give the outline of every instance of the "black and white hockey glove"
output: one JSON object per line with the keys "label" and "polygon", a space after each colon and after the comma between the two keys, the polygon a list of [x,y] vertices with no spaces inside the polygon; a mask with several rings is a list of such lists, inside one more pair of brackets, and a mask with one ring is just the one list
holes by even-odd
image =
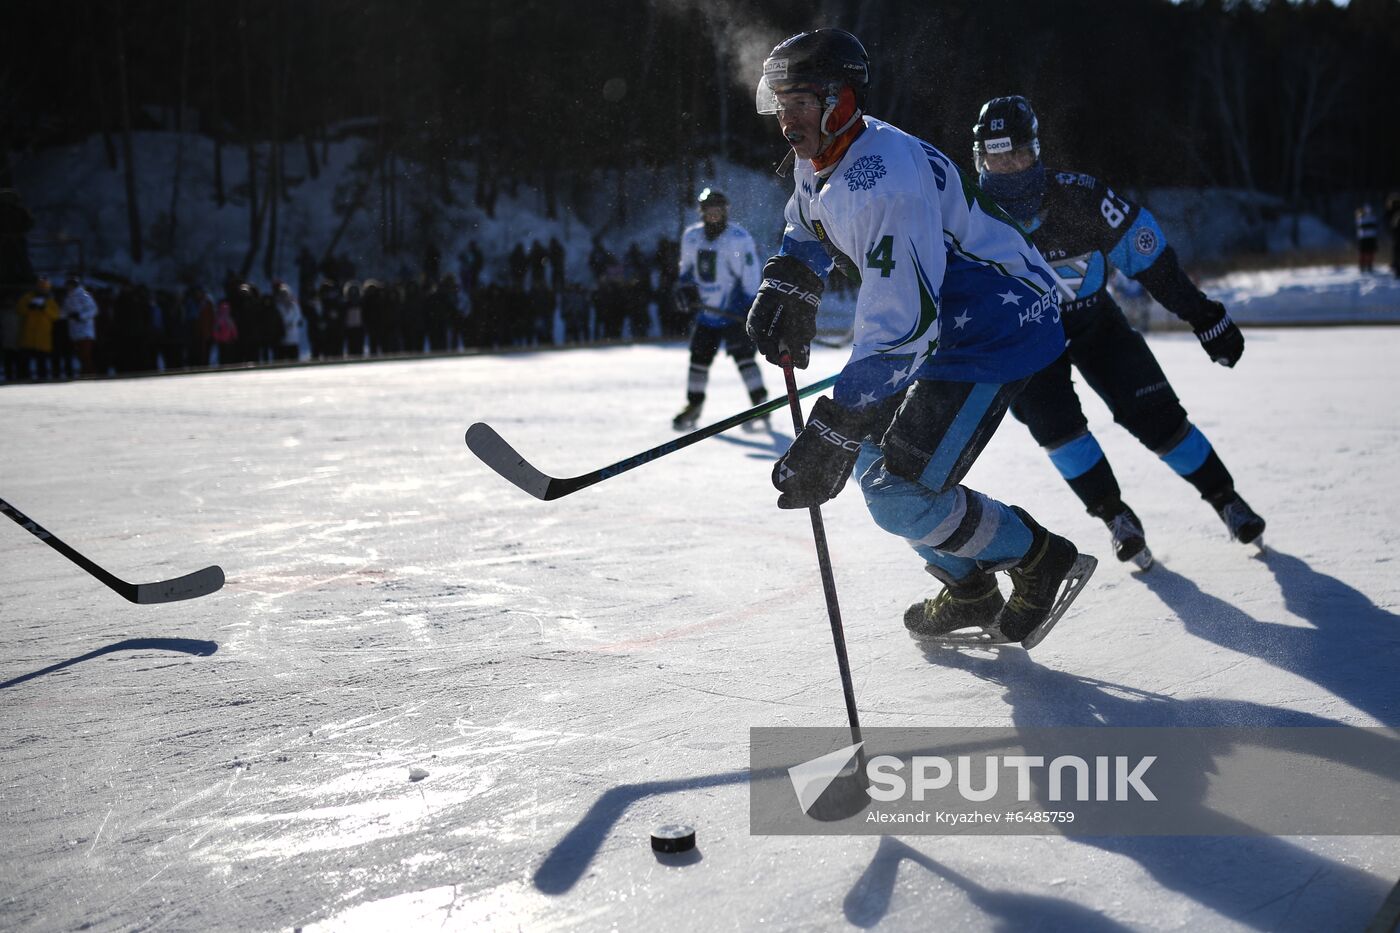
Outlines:
{"label": "black and white hockey glove", "polygon": [[1241,357],[1244,349],[1244,339],[1242,333],[1230,318],[1223,305],[1215,301],[1208,301],[1209,312],[1196,322],[1194,331],[1202,346],[1213,361],[1228,367],[1233,367]]}
{"label": "black and white hockey glove", "polygon": [[693,315],[701,307],[701,297],[698,287],[693,283],[688,282],[678,284],[674,291],[676,305],[679,312],[686,315]]}
{"label": "black and white hockey glove", "polygon": [[747,331],[762,356],[771,363],[778,365],[784,349],[789,353],[795,368],[804,369],[809,363],[810,344],[816,333],[816,316],[824,286],[822,279],[800,260],[787,254],[771,257],[764,266],[762,283],[747,316]]}
{"label": "black and white hockey glove", "polygon": [[814,405],[805,426],[786,453],[775,463],[772,474],[772,483],[781,493],[777,503],[779,508],[789,509],[808,508],[819,505],[835,497],[842,489],[851,473],[860,448],[860,440],[849,435],[853,428],[860,423],[860,419],[827,397],[821,397]]}

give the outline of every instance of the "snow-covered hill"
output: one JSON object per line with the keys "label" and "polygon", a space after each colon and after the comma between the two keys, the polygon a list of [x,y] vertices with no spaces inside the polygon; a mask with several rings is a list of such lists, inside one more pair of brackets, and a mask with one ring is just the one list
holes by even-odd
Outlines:
{"label": "snow-covered hill", "polygon": [[[38,221],[33,240],[81,239],[89,267],[156,284],[175,283],[188,272],[215,282],[242,264],[249,237],[246,149],[225,144],[222,155],[226,205],[214,203],[214,143],[205,136],[152,131],[134,133],[137,196],[146,237],[146,259],[140,265],[131,262],[123,173],[107,167],[100,138],[36,153],[16,164],[17,187]],[[352,259],[361,275],[397,275],[401,267],[419,271],[428,239],[441,250],[446,270],[455,272],[457,256],[475,239],[488,258],[487,277],[504,278],[504,257],[516,243],[558,238],[566,247],[571,278],[587,280],[587,256],[595,232],[618,253],[635,241],[649,254],[661,236],[677,237],[682,225],[697,220],[692,201],[700,186],[715,185],[732,197],[734,221],[748,227],[764,249],[776,251],[781,232],[781,207],[787,195],[783,181],[771,173],[717,161],[713,171],[696,173],[697,190],[688,193],[679,168],[631,170],[622,185],[627,221],[618,222],[618,186],[612,178],[601,178],[581,191],[577,203],[561,195],[558,218],[547,218],[544,192],[523,184],[501,192],[491,215],[474,203],[475,165],[461,162],[451,187],[453,198],[430,231],[415,226],[413,213],[405,209],[405,253],[385,256],[380,247],[380,204],[377,184],[351,219],[334,251]],[[303,146],[287,145],[284,155],[288,197],[279,207],[279,233],[273,276],[295,282],[297,252],[303,244],[318,256],[331,244],[343,221],[335,206],[348,204],[364,175],[354,167],[369,145],[353,137],[329,144],[315,179],[310,176]],[[170,255],[160,255],[169,221],[176,161],[181,165],[176,248]],[[410,165],[402,165],[401,199],[436,183]],[[46,246],[35,246],[35,264],[58,266],[71,260]],[[259,252],[253,273],[261,279],[263,254]],[[266,145],[260,147],[260,163],[268,157]]]}
{"label": "snow-covered hill", "polygon": [[[437,244],[450,270],[469,241],[476,240],[488,257],[488,275],[504,276],[503,259],[515,243],[557,238],[565,245],[572,278],[587,280],[586,260],[594,233],[618,253],[635,241],[649,252],[661,236],[675,237],[683,225],[694,221],[693,198],[704,185],[718,186],[732,198],[734,221],[750,229],[763,251],[776,251],[781,233],[781,212],[791,184],[767,170],[737,165],[721,159],[702,160],[692,179],[677,165],[653,170],[641,166],[562,187],[557,218],[547,218],[545,192],[524,183],[501,192],[491,216],[474,203],[477,166],[463,162],[453,167],[452,201],[430,227],[416,226],[412,209],[404,208],[405,253],[385,256],[380,245],[381,204],[377,182],[346,228],[334,252],[347,254],[362,274],[396,275],[402,266],[417,271],[428,239]],[[214,143],[199,134],[147,131],[133,134],[135,177],[148,257],[139,266],[131,263],[123,171],[108,167],[101,138],[30,154],[14,167],[18,186],[39,221],[35,239],[74,238],[83,241],[88,266],[155,284],[171,284],[187,273],[217,282],[228,268],[240,268],[249,238],[246,148],[227,144],[222,149],[224,186],[230,200],[221,208],[214,203]],[[1236,250],[1285,252],[1292,247],[1293,222],[1277,199],[1225,190],[1154,189],[1133,193],[1156,213],[1185,261],[1218,260]],[[295,281],[294,258],[303,243],[319,256],[331,243],[342,223],[336,205],[348,204],[364,176],[355,163],[368,155],[369,143],[351,135],[317,150],[319,175],[313,179],[300,141],[283,148],[288,196],[280,206],[274,277]],[[1300,217],[1298,247],[1314,251],[1344,248],[1349,240],[1310,215]],[[410,163],[398,162],[402,203],[440,192],[437,174],[427,175]],[[174,253],[164,256],[177,161],[181,168]],[[36,261],[57,266],[69,261],[65,254],[45,248],[36,251]],[[265,162],[270,147],[259,143],[259,163]],[[261,276],[262,252],[253,270]],[[774,161],[783,150],[775,138]]]}

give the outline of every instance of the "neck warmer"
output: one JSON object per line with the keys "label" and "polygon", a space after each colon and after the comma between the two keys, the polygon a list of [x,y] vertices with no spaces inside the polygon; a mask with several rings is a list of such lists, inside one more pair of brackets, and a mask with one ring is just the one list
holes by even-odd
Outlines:
{"label": "neck warmer", "polygon": [[1037,160],[1032,166],[1020,172],[1003,174],[983,173],[979,174],[979,182],[984,191],[1014,219],[1023,224],[1031,222],[1040,209],[1045,191],[1045,170],[1041,161]]}
{"label": "neck warmer", "polygon": [[812,162],[814,167],[819,174],[832,168],[844,155],[853,143],[866,128],[864,121],[858,118],[862,115],[857,111],[851,122],[843,132],[836,136],[825,151],[813,157]]}

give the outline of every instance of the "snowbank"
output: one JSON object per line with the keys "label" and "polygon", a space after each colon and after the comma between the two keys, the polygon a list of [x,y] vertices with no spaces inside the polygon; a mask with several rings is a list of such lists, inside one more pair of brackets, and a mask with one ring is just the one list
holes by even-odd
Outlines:
{"label": "snowbank", "polygon": [[[1354,267],[1333,265],[1234,272],[1197,282],[1209,296],[1225,304],[1233,318],[1241,324],[1257,326],[1369,324],[1400,324],[1400,280],[1387,272],[1363,274]],[[1113,288],[1130,319],[1138,326],[1157,330],[1184,329],[1184,324],[1148,297],[1140,286],[1119,277]]]}

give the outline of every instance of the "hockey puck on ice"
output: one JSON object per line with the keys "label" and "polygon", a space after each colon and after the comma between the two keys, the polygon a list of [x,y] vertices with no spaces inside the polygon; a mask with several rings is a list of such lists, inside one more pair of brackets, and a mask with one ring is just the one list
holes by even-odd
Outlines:
{"label": "hockey puck on ice", "polygon": [[666,824],[656,828],[650,833],[651,846],[654,851],[671,853],[687,851],[695,848],[695,828],[682,824]]}

